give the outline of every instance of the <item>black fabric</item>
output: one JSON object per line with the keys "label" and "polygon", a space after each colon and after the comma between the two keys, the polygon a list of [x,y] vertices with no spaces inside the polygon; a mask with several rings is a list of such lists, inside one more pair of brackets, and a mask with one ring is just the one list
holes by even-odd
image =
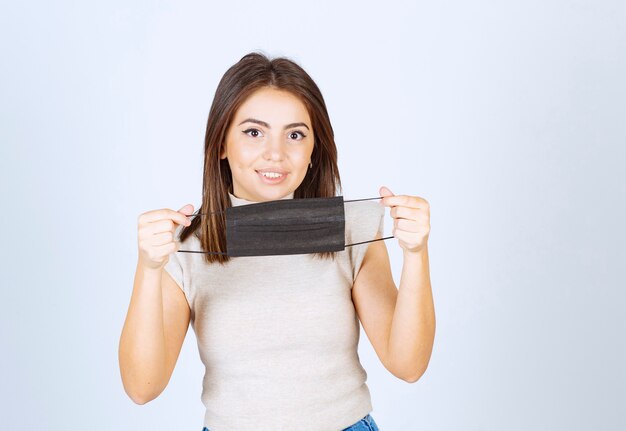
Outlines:
{"label": "black fabric", "polygon": [[345,219],[343,198],[339,196],[330,198],[284,199],[226,208],[226,223],[227,251],[229,256],[253,256],[299,254],[344,250]]}
{"label": "black fabric", "polygon": [[[226,229],[227,253],[189,250],[178,250],[178,252],[215,254],[224,254],[232,257],[301,254],[343,250],[348,246],[392,238],[393,236],[345,245],[345,219],[344,202],[375,199],[381,198],[358,199],[350,201],[344,201],[342,196],[324,198],[283,199],[229,207],[225,210],[226,214]],[[198,213],[190,216],[206,215]]]}

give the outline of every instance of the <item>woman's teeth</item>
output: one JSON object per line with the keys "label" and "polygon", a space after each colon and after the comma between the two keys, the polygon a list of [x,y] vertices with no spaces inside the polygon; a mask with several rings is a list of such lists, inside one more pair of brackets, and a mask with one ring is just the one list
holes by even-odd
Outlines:
{"label": "woman's teeth", "polygon": [[271,178],[277,178],[282,176],[282,174],[270,172],[262,172],[261,174],[266,177]]}

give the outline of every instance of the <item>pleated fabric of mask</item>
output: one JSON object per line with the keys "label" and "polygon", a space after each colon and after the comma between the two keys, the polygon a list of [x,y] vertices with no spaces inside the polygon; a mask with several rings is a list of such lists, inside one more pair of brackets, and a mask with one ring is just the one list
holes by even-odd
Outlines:
{"label": "pleated fabric of mask", "polygon": [[[227,253],[189,250],[179,250],[177,252],[219,254],[224,254],[232,257],[300,254],[341,251],[346,247],[369,242],[393,238],[393,236],[345,245],[345,220],[344,203],[375,199],[380,199],[380,197],[344,201],[343,196],[326,198],[283,199],[226,208],[226,231]],[[207,215],[199,213],[189,216]]]}

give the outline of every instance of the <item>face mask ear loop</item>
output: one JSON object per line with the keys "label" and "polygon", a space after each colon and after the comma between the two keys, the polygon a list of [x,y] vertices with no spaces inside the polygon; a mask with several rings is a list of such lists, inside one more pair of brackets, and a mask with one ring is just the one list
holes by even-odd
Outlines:
{"label": "face mask ear loop", "polygon": [[394,236],[390,236],[382,238],[372,240],[355,243],[345,245],[345,247],[347,247],[362,244],[371,242],[376,241],[386,240],[387,239],[394,238]]}
{"label": "face mask ear loop", "polygon": [[383,197],[375,197],[371,198],[358,199],[348,200],[344,200],[344,202],[349,202],[362,201],[367,200],[380,199]]}
{"label": "face mask ear loop", "polygon": [[[345,247],[347,247],[362,244],[371,242],[384,240],[392,238],[394,238],[394,236],[390,236],[386,237],[372,240],[355,243],[345,245]],[[351,202],[368,200],[379,199],[382,197],[375,197],[371,198],[360,199],[348,200],[344,200],[344,202]]]}
{"label": "face mask ear loop", "polygon": [[[226,252],[207,252],[203,251],[187,250],[179,250],[176,252],[187,253],[194,253],[209,254],[224,255],[228,255],[228,253]],[[210,215],[215,214],[222,213],[225,211],[215,211],[217,212],[205,213],[194,213],[196,214],[187,215],[187,217],[192,217],[202,215]]]}

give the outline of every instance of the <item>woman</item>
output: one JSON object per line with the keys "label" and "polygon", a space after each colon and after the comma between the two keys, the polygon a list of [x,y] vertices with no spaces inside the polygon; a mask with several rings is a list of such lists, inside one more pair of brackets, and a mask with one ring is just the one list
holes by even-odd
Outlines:
{"label": "woman", "polygon": [[[201,399],[206,407],[203,431],[308,429],[313,430],[377,430],[365,374],[358,357],[359,320],[382,363],[392,374],[408,382],[417,381],[427,367],[434,339],[435,319],[428,270],[429,205],[425,200],[414,196],[396,196],[382,186],[381,201],[345,203],[346,244],[382,238],[385,205],[391,207],[395,236],[403,250],[404,264],[399,292],[394,283],[384,241],[346,247],[345,251],[289,255],[229,257],[226,253],[225,208],[273,200],[336,196],[341,187],[333,131],[323,98],[316,84],[302,68],[287,58],[270,59],[259,53],[249,53],[227,71],[220,82],[209,114],[206,132],[202,205],[197,215],[189,204],[179,210],[161,209],[140,214],[138,222],[138,263],[129,309],[120,340],[119,359],[124,388],[133,401],[141,405],[159,396],[169,381],[189,325],[193,326],[202,360],[206,368]],[[185,243],[184,250],[210,251],[205,254],[177,253]]]}

